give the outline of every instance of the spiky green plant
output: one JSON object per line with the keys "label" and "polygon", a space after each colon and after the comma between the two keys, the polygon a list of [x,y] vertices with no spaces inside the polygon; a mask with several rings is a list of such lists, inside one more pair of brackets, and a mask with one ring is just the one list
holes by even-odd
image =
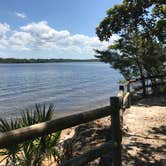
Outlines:
{"label": "spiky green plant", "polygon": [[[26,157],[30,157],[31,154],[33,154],[33,165],[41,165],[43,158],[47,156],[48,157],[55,156],[59,158],[59,154],[55,147],[54,147],[56,144],[58,140],[60,133],[61,132],[57,132],[46,136],[40,137],[35,139],[32,144],[28,145],[32,148],[29,148],[29,151],[24,151],[24,160],[30,160]],[[25,109],[27,110],[23,111],[21,121],[22,127],[28,126],[34,124],[46,121],[51,120],[54,111],[54,107],[51,105],[47,108],[44,104],[43,106],[39,105],[36,105],[34,109],[35,110],[31,110]],[[23,144],[23,149],[26,149],[27,145],[28,146],[26,142],[25,146],[25,148]]]}
{"label": "spiky green plant", "polygon": [[53,105],[50,105],[48,108],[44,105],[36,104],[34,108],[32,109],[28,109],[22,110],[21,117],[20,121],[21,127],[24,127],[38,123],[44,122],[50,120],[51,120],[51,119],[53,115],[53,113],[55,109]]}
{"label": "spiky green plant", "polygon": [[[11,164],[14,166],[17,164],[17,160],[19,156],[18,155],[20,151],[20,147],[21,149],[20,145],[15,145],[11,146],[5,148],[7,149],[5,149],[1,151],[0,150],[0,155],[5,156],[4,160],[5,158],[6,160],[6,165]],[[18,120],[14,120],[16,121],[12,120],[8,121],[4,119],[0,119],[0,132],[5,132],[13,130],[20,128],[20,122],[19,124]]]}
{"label": "spiky green plant", "polygon": [[[60,132],[56,132],[51,134],[23,142],[22,144],[12,147],[14,148],[18,147],[13,152],[10,146],[10,150],[6,148],[3,152],[8,152],[6,153],[5,153],[8,163],[7,161],[6,165],[11,164],[11,161],[23,166],[40,166],[44,158],[54,156],[54,158],[58,158],[58,160],[60,156],[58,151],[55,146],[57,144],[60,134]],[[48,108],[44,105],[36,105],[34,109],[26,109],[22,111],[21,118],[15,121],[11,120],[12,121],[2,120],[0,122],[1,122],[0,127],[0,131],[3,132],[15,129],[17,128],[29,126],[38,123],[44,122],[52,119],[54,108],[51,104]],[[12,155],[6,155],[7,154],[11,154],[12,151]]]}

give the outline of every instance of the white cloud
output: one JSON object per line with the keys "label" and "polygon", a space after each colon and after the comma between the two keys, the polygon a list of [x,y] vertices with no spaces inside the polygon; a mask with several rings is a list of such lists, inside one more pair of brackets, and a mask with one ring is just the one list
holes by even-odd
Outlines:
{"label": "white cloud", "polygon": [[12,48],[16,50],[29,50],[31,49],[27,47],[30,47],[31,43],[32,42],[34,41],[33,36],[32,38],[31,34],[24,32],[17,32],[17,31],[13,33],[12,36],[10,36],[9,40],[8,40],[11,47]]}
{"label": "white cloud", "polygon": [[46,21],[42,21],[38,23],[32,23],[25,26],[22,26],[20,29],[29,33],[33,36],[35,41],[34,44],[34,48],[47,49],[55,48],[58,43],[58,41],[64,40],[70,36],[70,33],[66,30],[62,31],[58,31],[52,28],[48,25]]}
{"label": "white cloud", "polygon": [[[94,54],[94,49],[104,49],[111,43],[105,42],[100,42],[98,38],[96,37],[92,37],[85,35],[81,34],[77,34],[73,35],[67,30],[65,30],[59,31],[48,25],[49,24],[45,21],[41,21],[36,23],[34,22],[21,27],[18,31],[11,31],[10,36],[6,37],[6,32],[10,30],[10,29],[9,25],[5,24],[0,24],[0,35],[3,34],[4,44],[5,42],[7,43],[3,45],[8,45],[7,48],[14,51],[29,51],[34,52],[32,51],[48,52],[52,52],[55,56],[59,54],[60,55],[77,55],[75,54],[82,55],[89,55],[93,56]],[[113,42],[116,38],[117,40],[117,36],[113,36],[110,42]],[[0,40],[0,46],[1,44],[2,40],[1,42]]]}
{"label": "white cloud", "polygon": [[51,27],[50,27],[46,21],[42,21],[38,23],[32,23],[25,26],[22,26],[20,29],[29,33],[34,37],[34,41],[36,41],[33,43],[34,48],[47,49],[53,49],[53,48],[57,49],[61,49],[61,50],[65,49],[73,50],[73,47],[78,50],[82,49],[82,52],[86,49],[88,48],[93,50],[95,48],[102,47],[102,48],[107,46],[109,44],[106,42],[100,42],[97,37],[91,37],[84,35],[81,34],[71,35],[69,31],[65,30],[61,31],[58,31]]}
{"label": "white cloud", "polygon": [[8,44],[7,38],[6,35],[7,32],[10,31],[10,26],[6,23],[0,23],[0,49],[4,49]]}
{"label": "white cloud", "polygon": [[28,16],[24,13],[20,12],[15,12],[15,15],[18,17],[22,18],[26,18]]}
{"label": "white cloud", "polygon": [[5,34],[6,32],[10,30],[10,26],[6,23],[0,23],[0,34]]}

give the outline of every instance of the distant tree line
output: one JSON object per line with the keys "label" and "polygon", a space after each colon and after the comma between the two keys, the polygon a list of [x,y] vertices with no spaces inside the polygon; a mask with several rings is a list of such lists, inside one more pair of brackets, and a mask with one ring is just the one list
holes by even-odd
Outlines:
{"label": "distant tree line", "polygon": [[53,63],[57,62],[55,63],[62,62],[95,62],[99,60],[96,59],[82,59],[84,60],[80,59],[24,59],[8,58],[0,58],[0,63]]}

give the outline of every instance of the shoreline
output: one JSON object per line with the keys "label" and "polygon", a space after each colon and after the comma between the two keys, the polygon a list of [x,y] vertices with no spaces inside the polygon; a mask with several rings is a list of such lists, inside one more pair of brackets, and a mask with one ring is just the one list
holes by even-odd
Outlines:
{"label": "shoreline", "polygon": [[32,59],[34,58],[30,59],[24,59],[8,58],[0,58],[0,64],[19,64],[23,63],[21,64],[31,63],[29,64],[36,63],[63,63],[78,62],[101,62],[97,59]]}
{"label": "shoreline", "polygon": [[[55,107],[55,111],[53,117],[54,118],[59,118],[75,114],[79,113],[84,112],[95,109],[107,106],[108,104],[109,106],[109,97],[108,100],[99,100],[95,101],[92,105],[89,104],[81,106],[76,106],[72,108],[64,109],[56,109],[56,105]],[[21,115],[21,111],[23,110],[19,109],[21,110],[16,110],[16,113],[8,111],[7,112],[3,112],[3,109],[0,113],[2,119],[8,119],[8,120],[12,119],[16,119],[20,117]],[[34,106],[30,107],[27,108],[33,108]],[[25,107],[24,109],[26,109]],[[2,114],[4,115],[1,115]],[[7,115],[9,116],[6,116]]]}
{"label": "shoreline", "polygon": [[103,107],[107,106],[108,104],[109,106],[109,102],[105,100],[98,100],[100,101],[96,101],[94,104],[90,105],[79,106],[67,109],[68,110],[58,109],[60,110],[55,110],[55,115],[57,118],[71,115],[79,113],[88,111]]}

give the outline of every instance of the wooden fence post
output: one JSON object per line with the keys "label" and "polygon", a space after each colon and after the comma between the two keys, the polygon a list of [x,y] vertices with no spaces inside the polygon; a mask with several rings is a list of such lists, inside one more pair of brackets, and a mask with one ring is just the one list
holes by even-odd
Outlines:
{"label": "wooden fence post", "polygon": [[114,144],[114,147],[112,153],[112,162],[113,166],[121,166],[121,150],[122,134],[120,122],[120,110],[121,106],[120,105],[120,101],[119,97],[112,97],[110,98],[111,110],[111,122],[112,136],[112,140]]}
{"label": "wooden fence post", "polygon": [[130,90],[131,86],[130,88],[130,82],[128,82],[127,87],[127,91],[129,94],[127,105],[126,109],[127,107],[128,109],[131,105],[131,88]]}
{"label": "wooden fence post", "polygon": [[143,97],[147,96],[146,95],[146,86],[145,77],[143,76],[141,81],[142,83],[143,89],[142,87],[143,91]]}
{"label": "wooden fence post", "polygon": [[119,87],[119,91],[117,95],[118,99],[119,97],[120,107],[123,107],[123,103],[124,91],[124,85],[120,85]]}
{"label": "wooden fence post", "polygon": [[120,85],[119,88],[119,90],[124,91],[124,85]]}

